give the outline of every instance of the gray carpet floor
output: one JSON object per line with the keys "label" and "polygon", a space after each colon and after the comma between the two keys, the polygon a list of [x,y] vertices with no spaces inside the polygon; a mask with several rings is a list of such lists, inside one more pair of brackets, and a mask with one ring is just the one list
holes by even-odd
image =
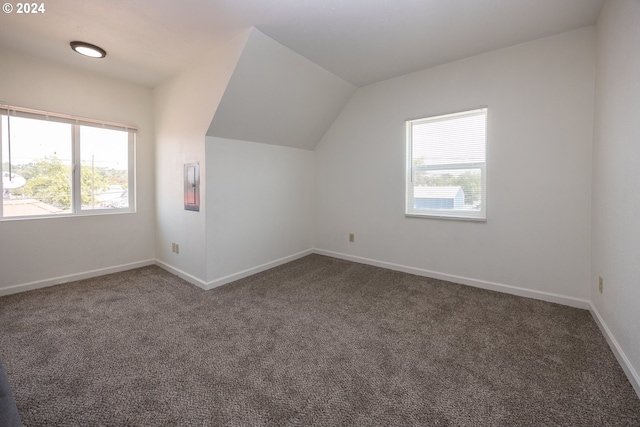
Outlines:
{"label": "gray carpet floor", "polygon": [[316,255],[312,255],[211,291],[201,290],[154,266],[0,298],[0,352],[25,426],[315,426],[397,425],[450,426],[597,426],[640,425],[640,402],[588,311],[397,272]]}

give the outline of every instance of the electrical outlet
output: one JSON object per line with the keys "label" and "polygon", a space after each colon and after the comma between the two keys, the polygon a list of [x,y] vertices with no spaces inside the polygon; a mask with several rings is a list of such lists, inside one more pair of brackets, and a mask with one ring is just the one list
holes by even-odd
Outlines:
{"label": "electrical outlet", "polygon": [[172,252],[174,252],[175,254],[176,250],[176,243],[172,243]]}
{"label": "electrical outlet", "polygon": [[179,254],[180,248],[179,249],[179,244],[175,244],[175,253],[178,254]]}
{"label": "electrical outlet", "polygon": [[603,279],[600,275],[599,277],[599,291],[602,295],[603,291]]}
{"label": "electrical outlet", "polygon": [[355,241],[355,237],[354,233],[349,233],[349,242],[353,242]]}

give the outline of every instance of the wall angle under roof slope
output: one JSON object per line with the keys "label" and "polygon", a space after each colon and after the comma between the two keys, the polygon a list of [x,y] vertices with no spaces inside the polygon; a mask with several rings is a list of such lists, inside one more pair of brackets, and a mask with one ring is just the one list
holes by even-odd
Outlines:
{"label": "wall angle under roof slope", "polygon": [[220,103],[207,132],[208,136],[264,143],[313,150],[357,88],[331,73],[253,28]]}

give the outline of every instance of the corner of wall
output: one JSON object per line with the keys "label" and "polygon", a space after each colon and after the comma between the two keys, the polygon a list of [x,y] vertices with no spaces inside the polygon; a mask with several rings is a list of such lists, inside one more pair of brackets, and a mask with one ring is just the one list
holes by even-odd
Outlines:
{"label": "corner of wall", "polygon": [[[249,29],[212,53],[206,59],[163,82],[154,91],[156,195],[156,260],[202,281],[206,280],[206,186],[205,135],[250,33]],[[183,164],[200,162],[200,212],[183,210]],[[171,243],[178,243],[181,249],[179,255],[171,251]]]}

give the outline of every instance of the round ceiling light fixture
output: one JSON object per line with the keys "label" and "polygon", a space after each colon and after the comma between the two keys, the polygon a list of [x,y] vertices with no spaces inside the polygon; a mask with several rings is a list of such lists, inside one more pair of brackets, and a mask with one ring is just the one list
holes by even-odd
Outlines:
{"label": "round ceiling light fixture", "polygon": [[99,47],[85,42],[77,41],[71,41],[70,44],[71,48],[76,52],[85,56],[96,58],[104,58],[106,55],[106,51]]}

